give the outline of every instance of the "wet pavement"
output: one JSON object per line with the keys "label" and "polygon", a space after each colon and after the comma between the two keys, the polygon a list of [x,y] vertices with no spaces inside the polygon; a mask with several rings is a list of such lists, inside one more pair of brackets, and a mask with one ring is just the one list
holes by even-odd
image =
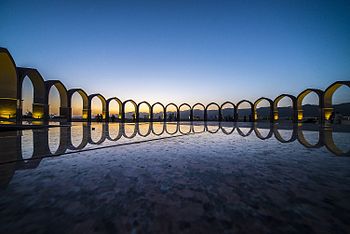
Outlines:
{"label": "wet pavement", "polygon": [[211,123],[207,125],[200,122],[192,124],[186,123],[179,124],[173,123],[108,124],[94,123],[90,125],[77,122],[70,127],[28,130],[0,133],[0,233],[215,233],[350,233],[350,161],[349,154],[350,132],[344,127],[336,126],[300,125]]}

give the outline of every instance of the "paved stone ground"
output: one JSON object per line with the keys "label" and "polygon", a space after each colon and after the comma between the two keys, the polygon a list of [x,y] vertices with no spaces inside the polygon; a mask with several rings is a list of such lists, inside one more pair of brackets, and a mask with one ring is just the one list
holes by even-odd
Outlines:
{"label": "paved stone ground", "polygon": [[335,157],[324,148],[314,150],[305,148],[297,142],[283,144],[274,139],[263,141],[251,136],[244,138],[235,133],[231,135],[202,133],[164,140],[79,153],[43,159],[37,169],[17,171],[8,186],[0,191],[0,233],[350,233],[350,157]]}

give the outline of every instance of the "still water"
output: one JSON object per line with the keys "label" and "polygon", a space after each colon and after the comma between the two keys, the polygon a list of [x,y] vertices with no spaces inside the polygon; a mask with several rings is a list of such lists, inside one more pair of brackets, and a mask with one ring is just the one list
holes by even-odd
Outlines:
{"label": "still water", "polygon": [[71,126],[65,126],[41,129],[6,132],[0,132],[0,233],[76,233],[260,233],[348,233],[350,216],[350,131],[346,126],[286,125],[262,123],[196,123],[149,123],[131,124],[75,123]]}

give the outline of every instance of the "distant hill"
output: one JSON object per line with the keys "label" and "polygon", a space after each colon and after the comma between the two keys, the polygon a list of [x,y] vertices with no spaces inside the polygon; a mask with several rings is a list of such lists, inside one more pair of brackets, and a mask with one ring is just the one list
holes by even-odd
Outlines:
{"label": "distant hill", "polygon": [[[319,107],[316,105],[307,104],[303,106],[303,111],[304,117],[315,117],[319,116]],[[345,116],[350,116],[350,103],[344,103],[342,104],[333,105],[334,110],[340,113]],[[285,118],[291,116],[292,112],[292,108],[290,107],[279,107],[279,114],[280,118]],[[269,107],[261,107],[257,109],[258,116],[265,117],[269,116]],[[250,114],[250,109],[246,108],[247,109],[239,109],[238,112],[239,117],[242,118],[245,116],[248,118]],[[208,110],[208,119],[216,119],[218,116],[218,110]],[[233,116],[234,108],[227,108],[223,110],[223,116]],[[197,117],[203,118],[204,114],[204,110],[196,109],[194,111],[194,116]],[[190,114],[190,110],[185,110],[180,113],[182,119],[189,119]],[[163,114],[161,113],[157,113],[153,115],[155,119],[162,118]],[[125,114],[127,118],[131,118],[133,113],[131,112]],[[143,111],[140,115],[141,119],[144,115],[148,116],[148,113],[143,113]],[[168,112],[168,116],[171,113],[175,114],[175,112]]]}

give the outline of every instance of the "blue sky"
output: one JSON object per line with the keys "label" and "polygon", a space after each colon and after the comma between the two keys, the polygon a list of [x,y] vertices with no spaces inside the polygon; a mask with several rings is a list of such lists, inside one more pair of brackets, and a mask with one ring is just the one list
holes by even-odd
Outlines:
{"label": "blue sky", "polygon": [[[242,99],[254,100],[262,96],[273,98],[282,93],[297,94],[304,89],[310,87],[324,89],[335,80],[350,80],[350,1],[151,1],[2,1],[0,3],[0,46],[8,48],[12,54],[18,66],[36,67],[46,79],[60,79],[68,88],[81,87],[89,93],[101,93],[106,97],[116,96],[123,100],[131,98],[137,101],[189,103],[218,101],[230,100],[236,102]],[[340,101],[350,101],[350,90],[340,91],[337,97]]]}

